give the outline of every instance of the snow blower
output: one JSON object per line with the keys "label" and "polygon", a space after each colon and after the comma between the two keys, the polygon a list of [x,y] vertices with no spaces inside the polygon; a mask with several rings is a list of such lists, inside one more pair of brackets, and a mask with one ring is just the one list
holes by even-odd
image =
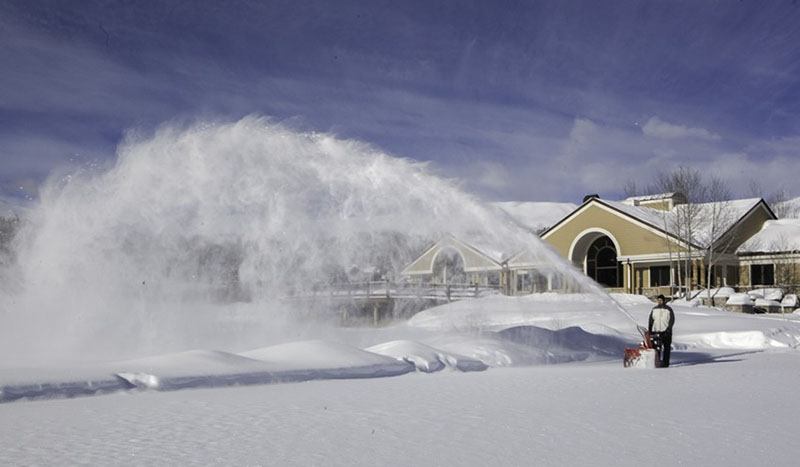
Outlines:
{"label": "snow blower", "polygon": [[640,330],[642,333],[643,339],[638,348],[625,348],[623,364],[625,368],[631,367],[636,368],[656,368],[657,358],[657,351],[659,343],[650,332]]}

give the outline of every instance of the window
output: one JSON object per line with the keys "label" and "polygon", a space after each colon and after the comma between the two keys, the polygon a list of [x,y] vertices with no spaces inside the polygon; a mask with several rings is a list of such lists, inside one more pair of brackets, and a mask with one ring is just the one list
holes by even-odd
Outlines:
{"label": "window", "polygon": [[655,266],[650,268],[650,287],[666,286],[670,285],[670,266]]}
{"label": "window", "polygon": [[617,253],[614,245],[608,236],[602,236],[593,242],[590,246],[587,255],[586,265],[587,275],[602,285],[610,287],[620,287],[622,276],[622,264],[617,261]]}
{"label": "window", "polygon": [[751,285],[774,285],[774,264],[765,264],[763,265],[751,265],[750,268]]}
{"label": "window", "polygon": [[725,285],[731,286],[739,284],[739,269],[735,266],[727,266],[726,269],[727,282]]}

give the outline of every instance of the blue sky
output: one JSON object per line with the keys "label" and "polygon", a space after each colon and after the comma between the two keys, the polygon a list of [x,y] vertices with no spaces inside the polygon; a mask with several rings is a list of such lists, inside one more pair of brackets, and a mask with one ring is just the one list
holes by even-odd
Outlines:
{"label": "blue sky", "polygon": [[767,189],[782,187],[797,197],[800,151],[800,1],[613,1],[477,2],[395,1],[243,1],[212,2],[14,1],[0,1],[0,193],[13,196],[32,195],[48,173],[70,166],[113,160],[116,145],[128,129],[147,131],[168,120],[235,119],[256,112],[304,128],[365,140],[393,154],[431,163],[432,169],[443,176],[458,178],[466,189],[486,199],[576,201],[586,192],[619,197],[626,180],[650,181],[658,173],[686,164],[728,179],[737,194],[748,195],[751,179]]}

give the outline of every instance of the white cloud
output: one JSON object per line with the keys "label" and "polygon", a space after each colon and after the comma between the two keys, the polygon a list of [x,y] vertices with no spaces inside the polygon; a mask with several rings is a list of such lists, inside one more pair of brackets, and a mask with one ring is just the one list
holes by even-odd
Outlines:
{"label": "white cloud", "polygon": [[480,186],[495,191],[500,192],[506,190],[513,181],[510,173],[503,165],[487,161],[477,164],[476,177],[475,183]]}
{"label": "white cloud", "polygon": [[642,128],[642,131],[645,135],[658,138],[673,139],[695,138],[712,141],[717,141],[721,139],[720,135],[714,133],[702,128],[695,128],[666,122],[653,115]]}

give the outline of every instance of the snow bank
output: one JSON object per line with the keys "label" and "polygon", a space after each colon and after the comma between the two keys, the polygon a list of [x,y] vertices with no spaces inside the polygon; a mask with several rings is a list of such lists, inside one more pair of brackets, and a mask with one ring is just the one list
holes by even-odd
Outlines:
{"label": "snow bank", "polygon": [[781,301],[781,306],[784,307],[797,307],[800,303],[798,300],[798,296],[795,294],[788,294],[784,296],[784,297]]}
{"label": "snow bank", "polygon": [[730,295],[726,303],[728,305],[754,305],[754,300],[749,294],[745,293],[735,293]]}
{"label": "snow bank", "polygon": [[506,340],[494,333],[488,333],[483,335],[473,336],[443,336],[435,342],[436,347],[450,352],[468,356],[473,359],[477,360],[490,367],[528,366],[533,365],[543,365],[555,363],[563,363],[571,360],[558,358],[544,350],[519,344]]}
{"label": "snow bank", "polygon": [[0,370],[0,403],[25,398],[71,397],[101,394],[133,388],[131,384],[124,380],[101,368],[75,368],[53,367],[49,368],[17,368]]}
{"label": "snow bank", "polygon": [[715,298],[722,298],[729,297],[736,293],[734,289],[730,287],[722,287],[718,288],[714,288],[701,294],[700,297],[708,297],[708,294]]}
{"label": "snow bank", "polygon": [[772,348],[787,348],[787,344],[771,338],[762,331],[744,331],[740,332],[724,332],[693,334],[683,334],[678,338],[673,338],[673,347],[680,349],[696,348],[715,349],[761,350]]}
{"label": "snow bank", "polygon": [[194,350],[119,362],[106,363],[92,370],[74,372],[63,369],[54,372],[50,369],[6,370],[0,372],[0,403],[23,398],[43,398],[70,397],[132,389],[175,390],[179,389],[305,381],[323,379],[361,378],[395,376],[414,371],[414,366],[406,362],[340,344],[322,341],[306,341],[257,349],[241,355],[212,350]]}
{"label": "snow bank", "polygon": [[315,375],[321,378],[349,378],[394,376],[414,371],[415,367],[407,362],[363,350],[340,343],[320,340],[293,342],[256,349],[238,354],[244,357],[266,362],[279,368],[301,374]]}
{"label": "snow bank", "polygon": [[631,336],[620,335],[611,329],[601,326],[594,327],[607,334],[594,334],[577,327],[553,330],[532,326],[517,326],[494,332],[484,332],[477,335],[448,335],[439,337],[432,343],[436,348],[468,356],[492,367],[546,365],[585,361],[597,361],[621,359],[624,347],[636,344],[636,339]]}
{"label": "snow bank", "polygon": [[408,321],[408,325],[412,327],[441,331],[459,331],[492,330],[496,331],[517,326],[534,326],[550,329],[559,329],[577,325],[581,326],[594,323],[616,328],[634,331],[634,325],[607,296],[596,294],[572,294],[538,293],[522,296],[492,296],[474,300],[467,300],[451,303],[428,309],[417,314]]}
{"label": "snow bank", "polygon": [[774,300],[779,301],[783,298],[784,293],[783,289],[779,288],[761,288],[748,291],[747,293],[754,298],[763,298],[769,300]]}
{"label": "snow bank", "polygon": [[[506,329],[498,333],[503,338],[517,343],[545,350],[551,354],[564,354],[573,356],[577,353],[587,353],[587,357],[596,355],[617,358],[621,356],[625,347],[631,344],[630,340],[607,335],[592,334],[579,327],[571,327],[554,331],[530,326],[524,326]],[[583,360],[587,358],[573,358],[569,360]]]}
{"label": "snow bank", "polygon": [[483,371],[489,367],[481,361],[453,353],[448,353],[416,341],[404,340],[398,340],[376,345],[366,349],[368,351],[402,360],[414,364],[417,370],[428,373],[442,370],[447,367],[463,371]]}
{"label": "snow bank", "polygon": [[262,362],[226,352],[210,350],[193,350],[121,362],[115,365],[121,370],[115,374],[135,387],[146,389],[170,390],[186,388],[209,387],[236,384],[252,384],[273,382],[272,368]]}

